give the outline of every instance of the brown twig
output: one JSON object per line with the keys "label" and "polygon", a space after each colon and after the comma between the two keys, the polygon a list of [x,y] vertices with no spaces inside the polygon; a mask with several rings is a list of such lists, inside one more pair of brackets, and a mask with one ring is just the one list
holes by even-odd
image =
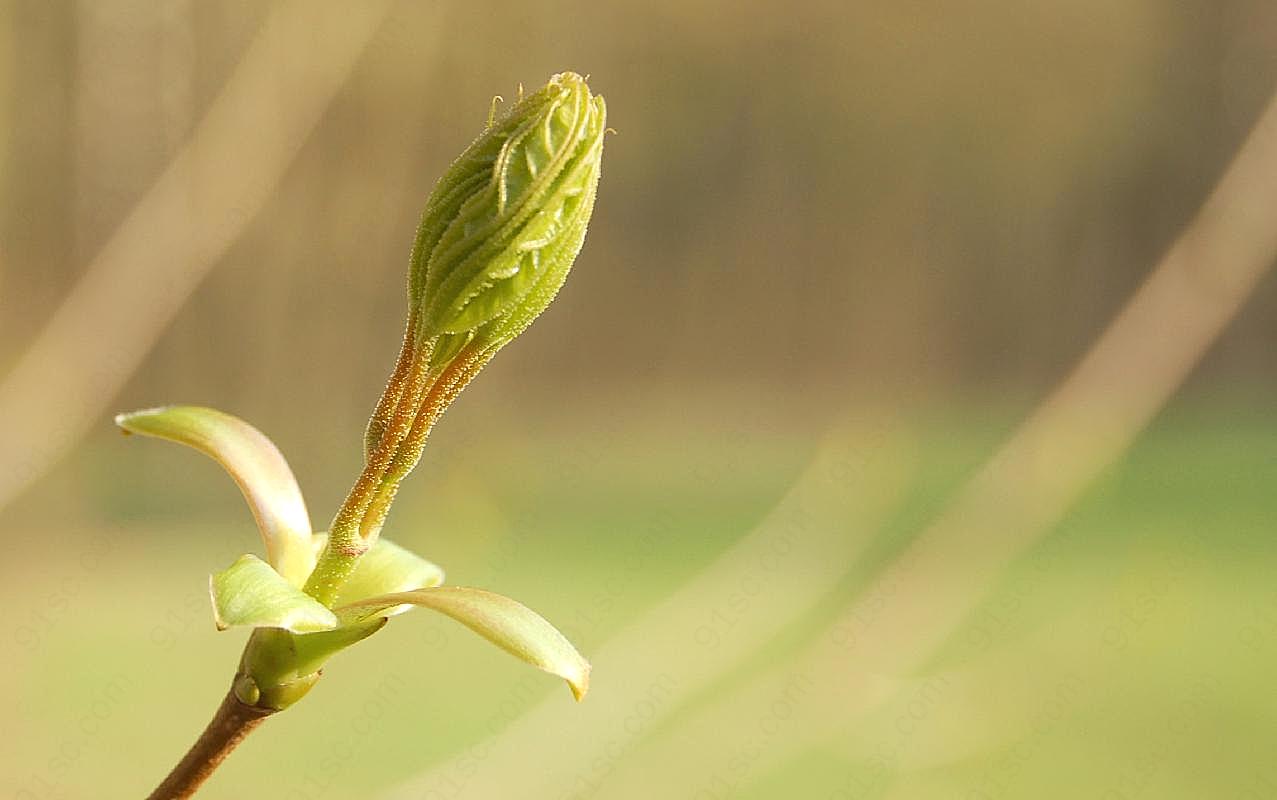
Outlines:
{"label": "brown twig", "polygon": [[247,735],[264,721],[274,711],[243,704],[238,700],[233,691],[229,691],[211,721],[191,748],[157,788],[148,796],[148,800],[178,800],[191,797]]}

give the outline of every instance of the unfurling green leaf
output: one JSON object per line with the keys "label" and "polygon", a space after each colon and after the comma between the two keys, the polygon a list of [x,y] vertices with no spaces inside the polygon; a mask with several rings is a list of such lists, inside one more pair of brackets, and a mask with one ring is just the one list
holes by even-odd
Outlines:
{"label": "unfurling green leaf", "polygon": [[553,76],[546,86],[524,98],[490,124],[441,178],[428,202],[413,251],[409,290],[411,314],[419,316],[418,335],[423,339],[444,335],[434,359],[436,363],[475,337],[483,349],[494,349],[508,342],[542,312],[562,284],[583,242],[599,178],[606,112],[602,96],[592,96],[584,78],[569,72]]}
{"label": "unfurling green leaf", "polygon": [[338,620],[331,611],[286,580],[269,565],[251,554],[245,554],[225,570],[210,577],[210,589],[216,626],[221,630],[236,626],[268,627],[279,628],[296,633],[306,633],[330,630],[337,626]]}
{"label": "unfurling green leaf", "polygon": [[576,699],[581,700],[588,690],[590,665],[561,633],[541,616],[512,599],[480,589],[465,587],[440,586],[435,588],[395,593],[360,601],[335,609],[343,624],[352,624],[385,615],[387,611],[403,604],[413,604],[433,609],[455,619],[508,652],[528,663],[566,680]]}
{"label": "unfurling green leaf", "polygon": [[304,501],[292,472],[282,454],[264,434],[237,417],[209,408],[190,406],[169,406],[116,415],[115,421],[124,431],[174,441],[197,449],[217,461],[235,480],[248,503],[262,535],[270,564],[294,586],[302,585],[315,563],[310,524]]}

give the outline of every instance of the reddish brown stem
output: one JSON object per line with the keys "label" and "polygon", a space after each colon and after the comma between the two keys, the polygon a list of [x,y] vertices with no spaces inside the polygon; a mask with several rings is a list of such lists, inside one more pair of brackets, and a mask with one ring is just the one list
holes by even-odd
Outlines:
{"label": "reddish brown stem", "polygon": [[148,800],[174,800],[191,797],[244,738],[271,714],[273,710],[244,705],[230,690],[222,702],[213,718],[195,743],[159,786],[148,796]]}
{"label": "reddish brown stem", "polygon": [[365,459],[369,460],[391,424],[393,415],[407,384],[407,376],[413,364],[416,351],[416,326],[414,318],[410,318],[398,358],[387,384],[370,420],[365,436]]}
{"label": "reddish brown stem", "polygon": [[463,351],[433,383],[424,396],[410,430],[400,443],[391,462],[383,474],[381,485],[366,508],[360,528],[360,535],[365,540],[381,529],[400,482],[417,464],[426,440],[433,426],[442,414],[491,357],[480,352],[468,353]]}

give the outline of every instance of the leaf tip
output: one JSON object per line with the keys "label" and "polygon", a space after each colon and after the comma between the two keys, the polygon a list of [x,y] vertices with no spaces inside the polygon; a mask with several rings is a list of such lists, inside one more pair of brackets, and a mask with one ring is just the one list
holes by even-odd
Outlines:
{"label": "leaf tip", "polygon": [[[210,574],[208,580],[208,589],[212,607],[214,624],[218,631],[224,631],[231,627],[224,619],[220,612],[215,574]],[[126,434],[130,432],[125,431]]]}
{"label": "leaf tip", "polygon": [[577,673],[571,676],[564,676],[575,700],[579,703],[583,700],[588,692],[589,688],[590,675],[592,667],[589,663],[583,661]]}
{"label": "leaf tip", "polygon": [[122,412],[114,415],[113,420],[114,424],[119,428],[122,435],[126,436],[133,435],[133,431],[128,426],[128,422],[130,414]]}
{"label": "leaf tip", "polygon": [[129,434],[137,432],[136,420],[156,415],[171,408],[167,406],[151,407],[127,412],[121,412],[114,415],[113,420],[114,424],[122,429],[124,433]]}

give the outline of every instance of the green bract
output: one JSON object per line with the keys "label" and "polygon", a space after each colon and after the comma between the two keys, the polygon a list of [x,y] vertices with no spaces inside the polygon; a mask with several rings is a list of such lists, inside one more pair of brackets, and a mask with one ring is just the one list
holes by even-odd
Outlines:
{"label": "green bract", "polygon": [[262,536],[270,564],[293,585],[300,587],[316,563],[311,535],[311,524],[301,492],[284,457],[271,441],[256,429],[236,417],[212,409],[192,406],[171,406],[117,415],[115,421],[124,431],[166,439],[190,446],[206,454],[223,466],[236,482],[249,505]]}
{"label": "green bract", "polygon": [[[389,617],[419,606],[431,608],[457,620],[528,663],[564,678],[579,700],[587,686],[589,665],[560,633],[536,613],[511,599],[478,589],[441,586],[445,575],[438,566],[383,538],[359,561],[331,608],[300,590],[277,566],[248,553],[209,579],[215,626],[220,630],[241,626],[254,628],[234,683],[237,697],[246,704],[278,711],[301,698],[318,679],[321,667],[333,654],[379,630]],[[174,406],[118,415],[117,422],[124,430],[185,443],[213,456],[231,473],[252,505],[263,536],[276,527],[276,511],[298,507],[302,500],[286,461],[266,436],[240,419],[212,409],[190,406]],[[304,532],[295,528],[291,542],[297,547],[304,533],[304,548],[309,555],[324,546],[325,534],[311,534],[308,523]],[[301,556],[294,553],[283,561],[294,564]],[[270,464],[270,469],[250,469],[248,465]]]}

